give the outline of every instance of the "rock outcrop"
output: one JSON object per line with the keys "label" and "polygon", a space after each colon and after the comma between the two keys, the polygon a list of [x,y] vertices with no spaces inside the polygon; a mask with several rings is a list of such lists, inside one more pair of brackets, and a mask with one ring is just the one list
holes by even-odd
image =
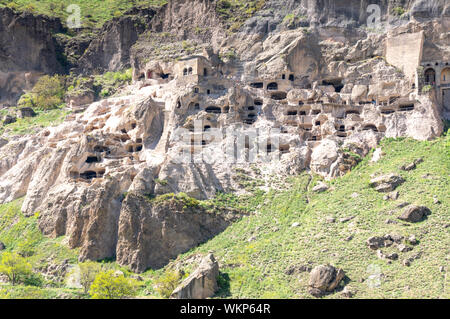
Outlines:
{"label": "rock outcrop", "polygon": [[203,258],[198,268],[173,291],[171,298],[176,299],[204,299],[213,297],[218,288],[217,279],[219,275],[219,266],[212,253],[207,255],[207,256]]}
{"label": "rock outcrop", "polygon": [[52,33],[62,32],[63,28],[59,20],[42,16],[35,16],[29,12],[18,13],[6,7],[0,7],[0,104],[13,105],[24,91],[31,89],[36,80],[41,74],[46,73],[64,72],[64,67],[61,65],[59,57],[59,49],[55,43],[53,37]]}
{"label": "rock outcrop", "polygon": [[238,213],[225,211],[215,212],[210,212],[196,204],[180,198],[169,196],[165,201],[151,201],[143,197],[129,193],[123,203],[120,214],[118,234],[119,238],[117,246],[117,261],[123,265],[128,265],[134,272],[141,272],[149,268],[160,268],[180,254],[208,240],[224,230],[233,221],[240,217]]}
{"label": "rock outcrop", "polygon": [[345,272],[341,269],[337,269],[330,265],[319,265],[310,271],[309,290],[310,294],[316,297],[320,297],[335,290],[345,276]]}
{"label": "rock outcrop", "polygon": [[405,181],[401,176],[392,173],[390,174],[384,175],[376,177],[371,179],[370,184],[370,186],[374,188],[376,191],[381,192],[391,192],[394,190]]}
{"label": "rock outcrop", "polygon": [[422,206],[410,205],[405,208],[403,212],[398,218],[398,219],[413,223],[419,222],[423,220],[427,216],[431,214],[431,213],[430,209],[424,206]]}

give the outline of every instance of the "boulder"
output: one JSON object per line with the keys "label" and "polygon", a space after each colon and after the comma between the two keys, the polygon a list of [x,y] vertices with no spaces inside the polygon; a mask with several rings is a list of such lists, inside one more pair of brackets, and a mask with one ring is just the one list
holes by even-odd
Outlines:
{"label": "boulder", "polygon": [[379,192],[390,192],[400,185],[405,181],[401,176],[392,173],[390,174],[384,175],[373,178],[370,181],[370,186]]}
{"label": "boulder", "polygon": [[16,122],[17,118],[16,120],[16,117],[10,115],[6,115],[3,120],[3,124],[6,125]]}
{"label": "boulder", "polygon": [[33,117],[37,115],[36,114],[32,108],[28,107],[24,107],[19,109],[19,118]]}
{"label": "boulder", "polygon": [[424,206],[422,206],[411,205],[406,207],[402,214],[398,217],[398,219],[409,222],[414,223],[422,221],[425,217],[431,214],[431,210]]}
{"label": "boulder", "polygon": [[217,279],[219,275],[219,267],[218,263],[212,254],[208,254],[201,262],[198,268],[174,290],[170,298],[175,299],[204,299],[213,297],[218,288]]}
{"label": "boulder", "polygon": [[343,269],[338,269],[333,266],[329,265],[319,265],[312,270],[310,274],[309,287],[309,293],[316,297],[320,297],[328,293],[333,292],[345,276]]}
{"label": "boulder", "polygon": [[384,237],[374,236],[367,239],[366,243],[370,249],[375,250],[376,250],[382,247],[385,247],[385,239]]}
{"label": "boulder", "polygon": [[367,90],[368,90],[366,85],[356,85],[352,88],[352,92],[351,96],[353,101],[359,100],[365,98],[367,94]]}
{"label": "boulder", "polygon": [[328,190],[329,186],[322,182],[319,182],[312,190],[315,192],[320,193],[325,191]]}

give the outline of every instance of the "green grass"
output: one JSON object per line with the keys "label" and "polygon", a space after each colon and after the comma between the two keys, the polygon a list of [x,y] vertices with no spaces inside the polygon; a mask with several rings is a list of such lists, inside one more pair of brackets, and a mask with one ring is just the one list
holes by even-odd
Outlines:
{"label": "green grass", "polygon": [[[370,163],[370,154],[350,173],[329,183],[331,190],[318,194],[306,191],[310,177],[305,173],[291,180],[291,187],[285,191],[279,192],[271,191],[265,194],[260,193],[240,199],[239,203],[256,212],[256,215],[244,218],[213,239],[179,258],[183,260],[194,254],[214,251],[221,264],[221,289],[217,297],[250,298],[312,298],[307,291],[308,272],[295,275],[284,274],[290,265],[304,265],[309,263],[313,266],[328,263],[344,269],[348,278],[347,284],[358,291],[355,298],[450,298],[449,281],[439,270],[440,265],[448,268],[450,229],[442,227],[450,222],[449,200],[450,138],[446,136],[433,141],[421,142],[408,139],[384,139],[380,145],[386,154],[378,163]],[[380,258],[364,244],[370,236],[395,233],[405,236],[413,234],[421,241],[411,252],[399,253],[400,259],[389,264]],[[395,172],[403,176],[407,181],[397,188],[401,196],[395,201],[385,201],[382,194],[375,191],[368,186],[371,174],[378,172],[386,173]],[[395,220],[401,210],[390,213],[398,204],[404,201],[429,207],[433,213],[425,221],[407,226],[384,223],[389,218]],[[384,275],[379,288],[371,288],[362,280],[368,278],[372,265],[378,266]],[[409,162],[421,156],[425,160],[414,170],[409,172],[399,171],[398,166]],[[423,253],[421,258],[412,262],[409,268],[400,263],[404,258],[419,252]],[[328,223],[324,220],[329,216],[335,217],[336,223]],[[339,218],[354,216],[353,220],[343,223]],[[341,294],[335,293],[325,298],[339,298]],[[438,197],[440,204],[433,204],[433,195]],[[385,248],[386,253],[395,251],[394,247]],[[309,189],[320,179],[314,177]],[[290,227],[295,222],[301,223],[299,227]],[[353,239],[349,241],[343,240],[351,235]],[[352,198],[352,193],[358,193],[358,197]]]}
{"label": "green grass", "polygon": [[242,25],[245,20],[253,16],[255,13],[263,8],[265,4],[265,0],[217,0],[216,11],[218,14],[226,23],[227,28],[231,31],[237,31]]}
{"label": "green grass", "polygon": [[[0,126],[0,136],[5,133],[10,136],[15,135],[23,135],[30,134],[37,131],[38,129],[47,127],[51,126],[55,126],[63,122],[63,121],[68,114],[70,114],[70,111],[61,107],[56,109],[45,111],[36,111],[37,115],[35,117],[23,118],[17,118],[16,122],[6,125]],[[11,108],[8,110],[11,111]]]}
{"label": "green grass", "polygon": [[161,6],[168,2],[165,0],[136,0],[132,1],[124,0],[75,0],[70,2],[63,0],[16,0],[10,1],[4,0],[0,0],[0,6],[7,6],[22,11],[28,11],[60,18],[64,24],[71,13],[66,12],[68,5],[73,4],[79,5],[81,10],[82,27],[97,28],[102,26],[107,21],[113,18],[113,17],[122,15],[125,11],[135,6]]}
{"label": "green grass", "polygon": [[77,262],[77,250],[73,250],[69,249],[62,243],[63,237],[53,239],[43,236],[38,227],[37,221],[38,217],[38,213],[30,217],[25,217],[21,211],[21,206],[24,199],[19,199],[6,204],[0,205],[0,241],[4,243],[6,247],[6,251],[13,251],[28,257],[31,264],[35,267],[40,266],[44,266],[49,258],[54,262],[58,263],[67,259],[71,262]]}

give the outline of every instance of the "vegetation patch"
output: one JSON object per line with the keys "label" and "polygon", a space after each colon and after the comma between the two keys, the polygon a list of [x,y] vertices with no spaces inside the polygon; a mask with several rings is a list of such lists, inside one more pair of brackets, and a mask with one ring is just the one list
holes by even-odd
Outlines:
{"label": "vegetation patch", "polygon": [[263,8],[265,4],[265,0],[252,0],[248,1],[238,0],[219,0],[216,4],[216,11],[226,24],[227,29],[232,32],[238,31],[242,25],[247,19],[251,17],[257,12]]}
{"label": "vegetation patch", "polygon": [[57,17],[61,19],[64,24],[67,20],[75,12],[68,10],[68,5],[73,4],[79,6],[81,22],[83,28],[100,28],[106,22],[115,17],[121,16],[128,10],[134,7],[159,7],[167,3],[167,0],[134,0],[130,1],[124,0],[76,0],[68,2],[64,0],[0,0],[0,7],[7,7],[19,11],[25,11],[38,14],[43,14],[52,17]]}

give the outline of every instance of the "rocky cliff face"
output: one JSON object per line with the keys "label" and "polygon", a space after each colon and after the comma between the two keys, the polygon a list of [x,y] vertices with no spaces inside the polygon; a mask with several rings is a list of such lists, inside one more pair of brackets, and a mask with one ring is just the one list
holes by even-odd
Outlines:
{"label": "rocky cliff face", "polygon": [[204,242],[226,229],[229,224],[240,217],[239,212],[227,211],[213,212],[201,207],[176,198],[161,202],[148,200],[144,197],[133,194],[129,194],[123,202],[119,223],[119,240],[117,246],[117,262],[127,265],[134,271],[141,272],[149,268],[160,268],[179,255]]}
{"label": "rocky cliff face", "polygon": [[[432,139],[442,133],[443,104],[439,99],[439,88],[426,92],[420,79],[420,64],[428,60],[443,66],[449,58],[447,4],[443,1],[379,1],[384,27],[375,33],[362,26],[367,18],[366,1],[270,1],[234,33],[222,31],[215,1],[204,0],[188,1],[174,0],[159,10],[139,11],[108,23],[96,38],[85,43],[87,50],[80,59],[79,72],[118,69],[132,63],[135,82],[115,97],[91,103],[82,113],[73,113],[59,126],[42,129],[38,134],[22,137],[11,137],[0,145],[0,204],[25,196],[22,210],[27,216],[40,211],[39,224],[44,234],[51,236],[67,235],[69,247],[81,247],[81,259],[99,259],[116,256],[119,263],[137,271],[161,267],[171,259],[219,233],[241,214],[225,210],[212,213],[199,204],[189,205],[167,193],[183,193],[182,198],[208,199],[220,192],[248,193],[277,186],[272,176],[296,175],[304,169],[328,179],[344,175],[375,147],[383,137],[410,137],[422,140]],[[395,47],[407,56],[412,49],[414,60],[395,53],[391,60],[392,43],[406,43]],[[395,17],[390,13],[395,6],[404,6],[408,16]],[[404,34],[413,39],[413,46],[403,39]],[[406,74],[409,69],[417,70],[417,77]]]}
{"label": "rocky cliff face", "polygon": [[42,16],[34,16],[28,13],[18,14],[7,8],[0,8],[0,103],[13,104],[22,93],[24,89],[31,89],[38,76],[45,73],[62,73],[64,69],[61,63],[57,45],[51,33],[60,32],[63,28],[59,20],[49,18]]}
{"label": "rocky cliff face", "polygon": [[149,25],[156,12],[152,9],[145,9],[139,10],[135,9],[129,11],[123,16],[119,18],[115,18],[105,24],[98,34],[90,43],[80,60],[76,65],[77,72],[83,74],[93,72],[117,71],[130,67],[130,49],[136,42],[139,35],[146,30],[150,29]]}

